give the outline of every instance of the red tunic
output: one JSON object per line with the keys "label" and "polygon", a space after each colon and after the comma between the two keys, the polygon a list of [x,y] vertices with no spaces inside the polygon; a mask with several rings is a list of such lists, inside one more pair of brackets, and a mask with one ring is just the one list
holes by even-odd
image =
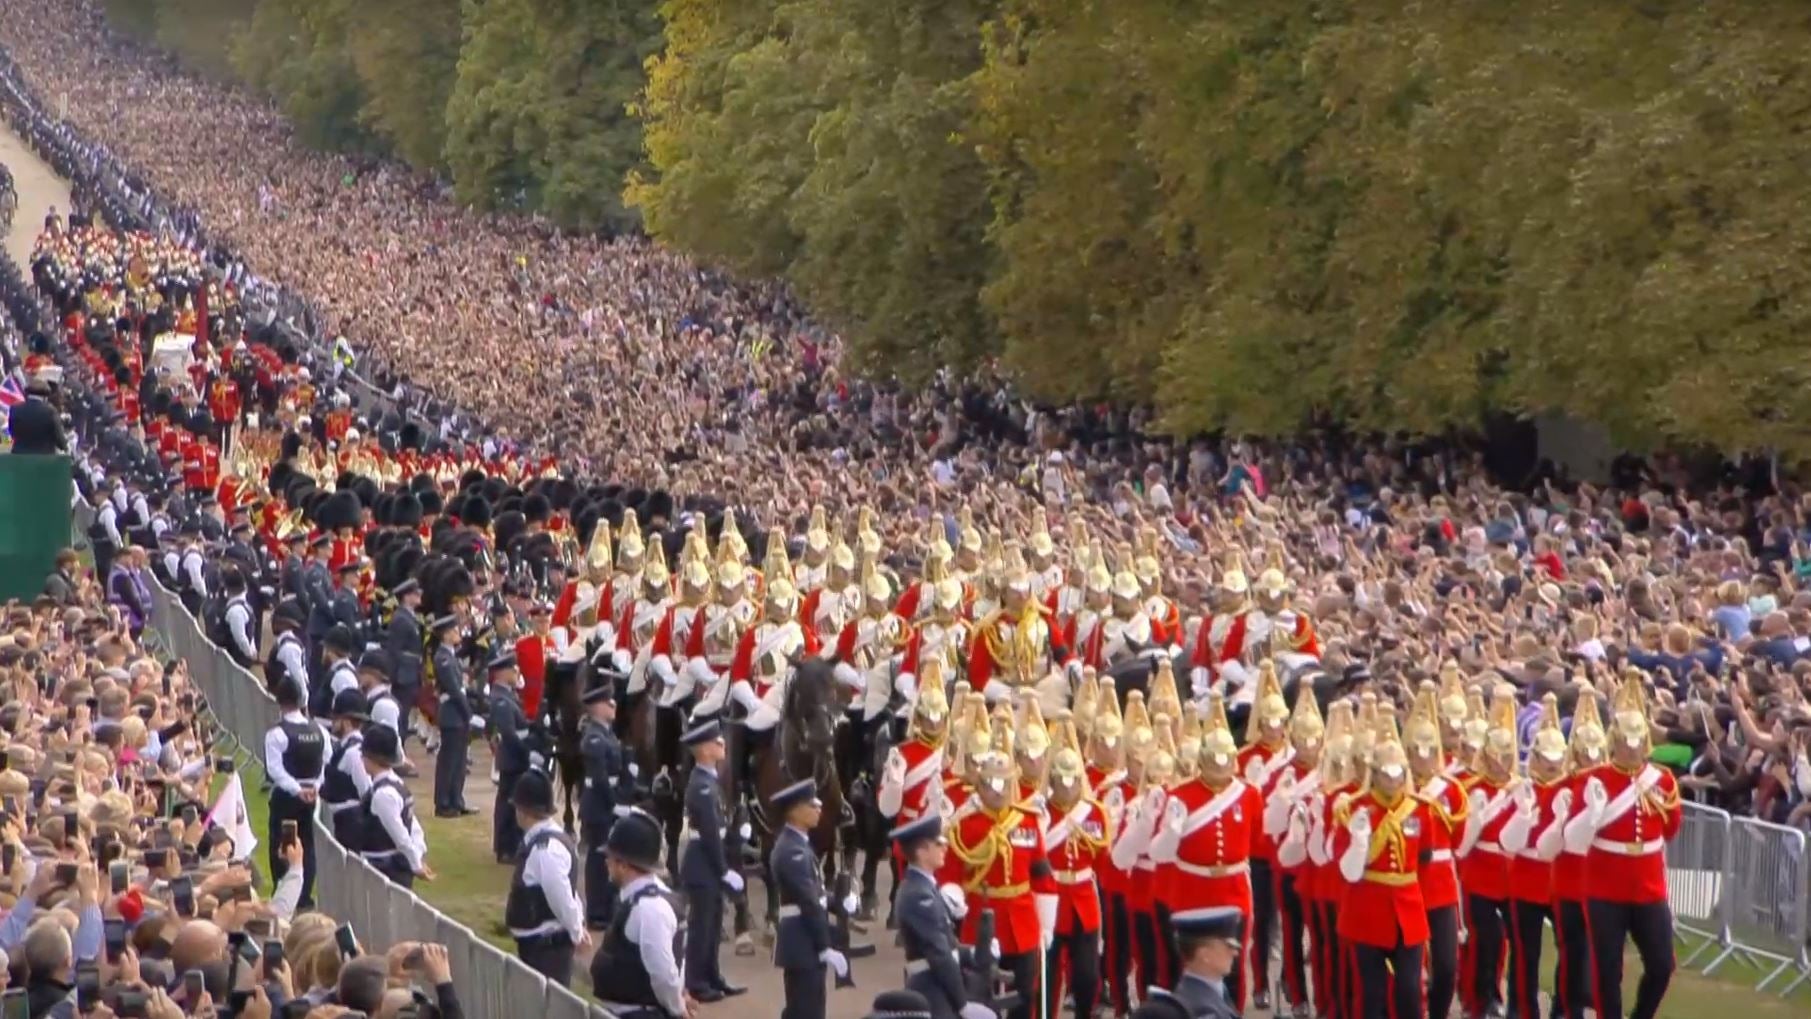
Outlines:
{"label": "red tunic", "polygon": [[[753,625],[743,632],[738,642],[729,670],[732,681],[749,681],[758,696],[764,696],[777,680],[756,672],[755,663],[766,653],[763,645],[767,635],[773,628],[772,624]],[[807,658],[818,656],[819,648],[815,631],[790,620],[780,626],[796,629],[802,641],[800,655]],[[784,647],[786,642],[772,637],[774,647]]]}
{"label": "red tunic", "polygon": [[915,737],[899,745],[896,749],[904,761],[906,770],[899,809],[895,817],[894,826],[903,826],[939,808],[935,794],[941,789],[943,757],[942,749]]}
{"label": "red tunic", "polygon": [[1563,779],[1546,785],[1536,784],[1536,806],[1533,823],[1524,847],[1510,862],[1510,898],[1531,903],[1546,903],[1551,901],[1554,863],[1538,859],[1537,841],[1554,821],[1553,801],[1558,791],[1566,785]]}
{"label": "red tunic", "polygon": [[[1563,847],[1561,853],[1553,862],[1553,877],[1552,890],[1555,901],[1583,902],[1586,897],[1588,849],[1585,853],[1575,853]],[[1583,804],[1584,784],[1590,773],[1583,772],[1573,774],[1563,781],[1562,787],[1572,791],[1572,816],[1576,816]]]}
{"label": "red tunic", "polygon": [[[1089,764],[1086,772],[1092,795],[1109,809],[1110,816],[1123,817],[1125,808],[1135,794],[1135,790],[1127,778],[1124,769],[1108,773]],[[1113,862],[1110,852],[1101,854],[1096,865],[1098,882],[1104,893],[1124,895],[1129,887],[1129,875]],[[1117,837],[1117,831],[1109,830],[1109,849],[1112,839]]]}
{"label": "red tunic", "polygon": [[1469,801],[1466,792],[1459,782],[1443,774],[1435,777],[1421,790],[1422,796],[1430,802],[1429,823],[1424,842],[1429,856],[1421,871],[1421,885],[1425,905],[1429,910],[1458,905],[1460,898],[1457,862],[1454,857],[1455,848],[1460,839],[1469,810]]}
{"label": "red tunic", "polygon": [[1045,836],[1059,900],[1056,933],[1065,935],[1076,932],[1092,934],[1100,930],[1101,922],[1100,894],[1096,886],[1097,866],[1107,855],[1107,816],[1105,808],[1097,801],[1084,797],[1067,809],[1050,808],[1050,824]]}
{"label": "red tunic", "polygon": [[1418,873],[1425,832],[1430,821],[1427,803],[1417,797],[1403,796],[1393,805],[1385,805],[1373,791],[1351,799],[1336,817],[1331,868],[1339,875],[1339,862],[1352,842],[1347,822],[1362,811],[1370,817],[1372,828],[1369,857],[1360,879],[1349,883],[1338,913],[1338,935],[1348,941],[1385,948],[1420,945],[1428,939],[1429,929]]}
{"label": "red tunic", "polygon": [[1213,906],[1238,906],[1249,919],[1252,909],[1250,862],[1262,830],[1262,800],[1255,787],[1236,777],[1218,793],[1197,778],[1169,789],[1163,823],[1166,830],[1181,829],[1174,865],[1164,868],[1163,878],[1154,889],[1155,898],[1174,910]]}
{"label": "red tunic", "polygon": [[539,718],[539,709],[544,690],[547,663],[550,657],[551,641],[537,634],[529,634],[519,639],[515,647],[518,669],[524,681],[522,691],[522,706],[527,717],[532,720]]}
{"label": "red tunic", "polygon": [[961,869],[961,884],[975,894],[980,909],[971,908],[964,919],[962,937],[972,944],[981,910],[993,909],[1002,955],[1011,955],[1037,951],[1042,940],[1035,895],[1058,893],[1037,813],[1011,804],[996,814],[976,804],[953,821],[950,833],[951,858]]}
{"label": "red tunic", "polygon": [[1460,862],[1459,874],[1466,893],[1496,900],[1507,900],[1510,880],[1509,861],[1500,844],[1502,830],[1514,813],[1513,797],[1507,788],[1496,785],[1481,776],[1475,776],[1468,790],[1483,793],[1486,798],[1481,809],[1474,799],[1471,809],[1479,812],[1477,820],[1481,825],[1476,842]]}
{"label": "red tunic", "polygon": [[[1247,777],[1251,761],[1258,761],[1263,769],[1259,784],[1256,788],[1260,801],[1260,820],[1262,810],[1294,755],[1285,743],[1271,748],[1256,742],[1241,749],[1237,757],[1237,775]],[[1278,846],[1275,838],[1264,831],[1261,819],[1254,827],[1255,832],[1252,858],[1274,862]]]}
{"label": "red tunic", "polygon": [[[1609,763],[1585,773],[1583,806],[1575,795],[1575,810],[1585,809],[1589,802],[1588,789],[1593,782],[1601,784],[1607,797],[1603,822],[1591,844],[1586,869],[1588,898],[1622,903],[1637,904],[1667,901],[1667,881],[1663,849],[1667,841],[1677,834],[1683,817],[1676,780],[1668,770],[1649,763],[1632,775]],[[1646,787],[1646,795],[1636,795],[1637,781]]]}

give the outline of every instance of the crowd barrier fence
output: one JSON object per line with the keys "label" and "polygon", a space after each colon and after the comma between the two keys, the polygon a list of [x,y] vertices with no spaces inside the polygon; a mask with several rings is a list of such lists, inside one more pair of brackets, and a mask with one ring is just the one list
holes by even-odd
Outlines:
{"label": "crowd barrier fence", "polygon": [[1811,865],[1805,832],[1751,818],[1734,816],[1717,808],[1686,801],[1681,829],[1666,849],[1670,905],[1683,948],[1689,946],[1678,964],[1713,976],[1734,960],[1745,965],[1749,974],[1757,975],[1754,989],[1789,995],[1811,980]]}
{"label": "crowd barrier fence", "polygon": [[[537,1014],[553,1019],[613,1019],[613,1013],[540,975],[406,889],[391,882],[335,840],[324,817],[316,825],[317,878],[316,897],[321,910],[351,925],[368,944],[385,946],[400,941],[426,941],[446,944],[456,987],[468,1019],[514,1019]],[[172,655],[186,662],[190,680],[203,694],[218,725],[247,755],[262,761],[262,735],[279,721],[280,710],[259,679],[239,665],[208,639],[178,597],[154,583],[152,626]]]}

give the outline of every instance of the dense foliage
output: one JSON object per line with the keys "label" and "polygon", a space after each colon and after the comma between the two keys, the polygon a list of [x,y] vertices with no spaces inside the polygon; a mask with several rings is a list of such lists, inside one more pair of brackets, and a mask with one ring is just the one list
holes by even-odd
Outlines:
{"label": "dense foliage", "polygon": [[536,207],[573,226],[610,225],[636,213],[655,236],[746,273],[785,276],[848,338],[864,364],[913,378],[998,357],[1042,398],[1151,400],[1170,428],[1287,432],[1319,420],[1427,431],[1473,427],[1485,413],[1559,411],[1605,423],[1629,446],[1685,441],[1811,454],[1811,414],[1791,401],[1811,372],[1811,184],[1811,77],[1801,72],[1811,21],[1793,0],[1710,5],[1685,0],[1377,3],[1342,0],[436,0],[260,0],[249,18],[231,0],[107,0],[119,27],[152,36],[205,68],[228,68],[273,95],[313,142],[387,147],[415,164],[447,171],[467,201]]}

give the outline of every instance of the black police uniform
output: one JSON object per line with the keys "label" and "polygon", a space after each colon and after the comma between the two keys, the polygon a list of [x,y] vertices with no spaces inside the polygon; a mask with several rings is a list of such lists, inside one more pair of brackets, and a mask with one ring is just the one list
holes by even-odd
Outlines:
{"label": "black police uniform", "polygon": [[[617,892],[609,877],[607,865],[607,845],[610,832],[619,811],[626,812],[629,804],[618,802],[617,790],[624,774],[624,752],[611,726],[586,718],[581,730],[580,752],[583,764],[584,779],[579,808],[579,819],[585,851],[584,876],[586,925],[593,929],[604,929],[611,925]],[[601,690],[602,695],[609,696],[610,690]]]}
{"label": "black police uniform", "polygon": [[405,854],[373,811],[372,802],[378,791],[386,789],[394,790],[401,795],[403,802],[401,817],[405,827],[413,826],[414,818],[412,796],[401,780],[392,774],[374,779],[371,787],[360,799],[361,828],[360,839],[360,856],[391,880],[406,888],[413,888],[414,873]]}
{"label": "black police uniform", "polygon": [[335,740],[320,793],[320,800],[327,812],[334,838],[345,850],[357,852],[361,847],[362,826],[359,821],[361,802],[361,796],[354,780],[344,770],[343,765],[347,754],[362,747],[363,732],[356,730],[344,738]]}
{"label": "black police uniform", "polygon": [[[270,871],[274,879],[281,879],[289,866],[281,857],[280,833],[284,821],[294,821],[303,851],[303,884],[297,908],[311,907],[316,870],[316,852],[314,838],[314,807],[299,797],[273,786],[270,797],[267,851]],[[284,772],[304,789],[319,790],[323,784],[328,755],[328,736],[319,724],[297,713],[280,721],[273,729],[282,734],[281,762]]]}
{"label": "black police uniform", "polygon": [[517,857],[505,909],[505,922],[517,944],[518,955],[530,968],[562,986],[570,985],[575,946],[567,931],[559,926],[559,918],[542,886],[525,884],[525,872],[532,858],[548,851],[549,843],[564,847],[570,862],[568,892],[576,900],[578,888],[578,850],[570,837],[556,826],[542,825],[524,840]]}
{"label": "black police uniform", "polygon": [[[412,608],[399,604],[393,614],[385,634],[384,647],[389,653],[394,666],[392,683],[399,705],[399,731],[405,739],[411,730],[412,710],[419,696],[422,679],[422,651],[423,645],[420,621]],[[404,584],[415,583],[411,579]]]}
{"label": "black police uniform", "polygon": [[[644,959],[644,946],[629,937],[628,927],[633,917],[646,914],[640,926],[644,938],[650,928],[669,930],[678,939],[678,927],[669,892],[651,872],[657,868],[663,839],[658,823],[643,811],[630,811],[612,828],[607,851],[646,873],[629,885],[630,890],[615,907],[610,927],[601,940],[589,968],[595,996],[608,1003],[613,1014],[625,1019],[676,1019],[675,1013],[662,1006],[653,977]],[[669,996],[676,1000],[681,989],[669,986]],[[679,979],[677,958],[673,959],[673,980]]]}

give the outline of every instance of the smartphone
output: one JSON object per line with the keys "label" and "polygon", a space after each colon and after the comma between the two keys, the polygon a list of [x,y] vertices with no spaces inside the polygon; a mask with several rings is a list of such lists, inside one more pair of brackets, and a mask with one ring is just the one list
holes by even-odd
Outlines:
{"label": "smartphone", "polygon": [[266,979],[276,979],[284,964],[285,960],[284,948],[281,940],[271,938],[264,941],[263,956],[264,964],[264,974]]}
{"label": "smartphone", "polygon": [[62,815],[63,825],[62,848],[67,848],[74,844],[79,835],[79,824],[76,813],[68,812]]}
{"label": "smartphone", "polygon": [[234,773],[236,766],[234,761],[231,757],[215,758],[215,770],[221,774],[230,774]]}
{"label": "smartphone", "polygon": [[310,1000],[304,997],[298,997],[284,1002],[279,1015],[279,1019],[306,1019],[307,1015],[316,1007]]}
{"label": "smartphone", "polygon": [[115,998],[114,1013],[122,1019],[142,1019],[146,1016],[148,999],[144,991],[129,987],[120,989]]}
{"label": "smartphone", "polygon": [[117,964],[126,946],[128,930],[124,919],[110,918],[104,921],[104,933],[106,956],[109,963]]}
{"label": "smartphone", "polygon": [[194,917],[195,903],[192,880],[187,874],[172,879],[170,883],[173,903],[178,914],[184,917]]}
{"label": "smartphone", "polygon": [[85,1014],[93,1011],[100,1001],[100,977],[98,966],[92,961],[78,963],[75,971],[78,1011]]}
{"label": "smartphone", "polygon": [[272,922],[269,918],[261,917],[255,917],[245,921],[245,930],[248,936],[261,942],[272,938],[274,934]]}
{"label": "smartphone", "polygon": [[191,804],[186,804],[181,808],[180,815],[181,820],[185,827],[191,825],[195,824],[198,819],[198,811],[195,805]]}
{"label": "smartphone", "polygon": [[143,858],[145,866],[150,870],[155,871],[160,870],[167,866],[169,855],[169,849],[153,849],[145,851]]}
{"label": "smartphone", "polygon": [[25,988],[19,987],[14,987],[6,990],[0,996],[0,1019],[30,1019],[30,1006]]}
{"label": "smartphone", "polygon": [[190,969],[183,974],[182,983],[185,1002],[192,1003],[198,1000],[205,991],[205,978],[203,972],[197,969]]}
{"label": "smartphone", "polygon": [[251,1001],[251,992],[246,990],[232,990],[228,997],[229,1005],[228,1016],[241,1016]]}
{"label": "smartphone", "polygon": [[78,865],[74,863],[57,863],[55,872],[57,884],[68,886],[74,885],[78,879],[79,871]]}
{"label": "smartphone", "polygon": [[125,860],[115,860],[109,864],[110,883],[112,894],[117,895],[123,894],[127,889],[129,882],[129,866]]}
{"label": "smartphone", "polygon": [[285,820],[281,822],[280,829],[279,845],[286,846],[298,841],[298,823],[294,820]]}
{"label": "smartphone", "polygon": [[17,847],[11,842],[0,845],[0,869],[7,873],[11,872],[16,862]]}
{"label": "smartphone", "polygon": [[359,953],[355,934],[352,927],[349,923],[344,923],[335,929],[335,939],[343,959],[349,959],[358,957]]}

